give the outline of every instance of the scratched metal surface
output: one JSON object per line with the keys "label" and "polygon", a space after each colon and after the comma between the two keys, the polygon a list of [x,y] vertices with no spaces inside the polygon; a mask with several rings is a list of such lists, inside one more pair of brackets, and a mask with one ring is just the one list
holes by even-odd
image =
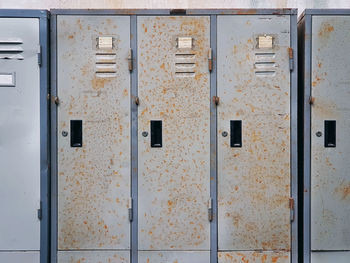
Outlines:
{"label": "scratched metal surface", "polygon": [[278,252],[266,251],[262,252],[242,251],[236,252],[219,252],[218,255],[218,263],[286,263],[290,262],[290,253],[288,252]]}
{"label": "scratched metal surface", "polygon": [[140,251],[139,253],[138,262],[141,263],[209,263],[210,261],[210,252],[208,251],[195,251],[197,252],[189,251],[164,251],[160,252],[152,251]]}
{"label": "scratched metal surface", "polygon": [[130,253],[125,251],[113,251],[115,252],[109,251],[62,251],[58,252],[58,260],[59,262],[70,263],[129,263],[130,261]]}
{"label": "scratched metal surface", "polygon": [[[219,250],[290,250],[291,234],[289,201],[291,177],[290,164],[290,78],[288,48],[290,44],[290,16],[269,16],[218,16],[218,94],[220,101],[218,108],[218,240]],[[230,120],[242,120],[242,148],[230,148],[230,136],[223,137],[221,132],[226,131],[230,134]],[[256,39],[260,35],[271,35],[276,39],[273,48],[258,49]]]}
{"label": "scratched metal surface", "polygon": [[[130,34],[130,17],[58,16],[57,22],[58,60],[58,95],[60,102],[58,110],[58,250],[81,249],[128,249],[130,236],[128,216],[128,205],[130,193],[130,78],[127,59],[128,55]],[[96,37],[105,35],[115,37],[113,50],[107,51],[115,53],[116,69],[115,76],[107,77],[99,77],[96,73],[96,53],[106,52],[96,48]],[[73,118],[83,120],[83,148],[70,148],[70,134],[66,137],[62,137],[62,131],[70,131],[70,122]]]}
{"label": "scratched metal surface", "polygon": [[[209,75],[207,57],[210,46],[210,18],[206,16],[200,17],[151,17],[138,17],[138,89],[140,101],[138,120],[139,146],[138,164],[139,168],[139,205],[138,209],[139,219],[139,250],[209,250],[209,225],[207,209],[207,205],[210,194],[209,188],[210,172],[210,131],[209,127],[210,105]],[[150,120],[163,120],[163,148],[150,148],[150,133],[147,138],[140,135],[144,131],[150,132]],[[194,37],[194,49],[176,49],[176,37]],[[195,72],[193,73],[175,73],[177,72]]]}
{"label": "scratched metal surface", "polygon": [[[349,33],[350,21],[350,16],[313,16],[312,21],[312,96],[316,99],[311,107],[311,235],[311,250],[350,250],[350,230],[349,226],[350,210],[350,179],[349,172],[350,168],[349,155],[350,142],[349,137],[350,123],[349,116],[350,108],[349,104],[350,96],[350,58],[347,54],[350,47],[350,37]],[[324,134],[320,138],[315,135],[317,131],[324,132],[324,120],[336,120],[336,148],[324,148]]]}

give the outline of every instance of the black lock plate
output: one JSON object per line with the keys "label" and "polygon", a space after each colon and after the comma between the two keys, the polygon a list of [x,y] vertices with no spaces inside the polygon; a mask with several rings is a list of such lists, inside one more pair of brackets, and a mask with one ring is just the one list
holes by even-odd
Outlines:
{"label": "black lock plate", "polygon": [[160,120],[151,120],[150,124],[151,136],[151,147],[154,148],[158,148],[162,147],[162,121]]}
{"label": "black lock plate", "polygon": [[240,120],[231,120],[230,123],[230,147],[235,147],[239,148],[242,147],[242,121]]}
{"label": "black lock plate", "polygon": [[73,147],[82,147],[83,134],[82,133],[82,120],[71,120],[70,123],[70,146]]}

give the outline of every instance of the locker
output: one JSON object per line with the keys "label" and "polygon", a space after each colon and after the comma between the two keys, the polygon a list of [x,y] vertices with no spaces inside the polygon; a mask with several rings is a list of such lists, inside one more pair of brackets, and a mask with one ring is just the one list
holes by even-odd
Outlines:
{"label": "locker", "polygon": [[[218,16],[217,47],[218,60],[217,89],[220,102],[217,108],[218,170],[218,238],[219,262],[235,262],[224,260],[229,255],[234,258],[244,257],[253,261],[265,257],[278,257],[280,262],[290,262],[291,238],[291,212],[290,201],[291,195],[291,90],[289,52],[291,45],[290,16],[258,15],[247,15],[245,16]],[[251,253],[258,250],[265,251],[255,259]]]}
{"label": "locker", "polygon": [[[204,10],[160,9],[153,10],[52,10],[52,88],[51,110],[53,191],[52,216],[51,262],[76,262],[84,259],[89,263],[98,259],[103,262],[178,263],[255,262],[298,262],[297,245],[296,101],[296,9],[258,10]],[[332,135],[333,127],[331,123],[328,134]]]}
{"label": "locker", "polygon": [[[82,258],[94,263],[97,258],[105,260],[120,258],[121,262],[129,262],[130,238],[130,224],[129,220],[130,192],[130,73],[128,67],[128,60],[130,45],[130,16],[73,16],[59,15],[56,22],[57,36],[57,92],[56,96],[57,118],[57,194],[58,198],[57,217],[57,238],[58,262],[75,262]],[[110,253],[103,252],[110,249]]]}
{"label": "locker", "polygon": [[[139,171],[138,192],[139,196],[138,212],[139,216],[138,243],[139,250],[144,251],[139,256],[139,262],[146,262],[145,257],[152,255],[154,262],[159,262],[159,256],[150,252],[159,250],[163,251],[176,250],[184,262],[189,262],[188,256],[195,258],[195,254],[190,254],[184,251],[197,251],[199,258],[202,250],[210,251],[209,241],[210,223],[208,219],[208,202],[210,198],[210,129],[210,92],[208,62],[208,53],[210,49],[210,16],[169,16],[165,17],[155,16],[139,16],[137,20],[138,43],[138,95],[140,102],[138,109],[138,165]],[[207,257],[203,257],[203,262],[209,262],[209,253]],[[147,136],[141,136],[145,132],[150,134]]]}
{"label": "locker", "polygon": [[350,126],[348,114],[349,110],[349,91],[348,87],[350,58],[346,54],[346,50],[350,47],[349,43],[350,14],[349,10],[305,10],[299,21],[299,28],[302,64],[300,91],[303,109],[300,113],[300,119],[303,123],[303,129],[300,134],[304,138],[303,159],[303,169],[304,183],[303,187],[304,203],[304,262],[348,262],[350,255],[350,233],[348,225],[348,219],[350,215],[349,202],[349,190],[350,180],[348,174],[349,167],[347,154],[349,146],[348,133]]}
{"label": "locker", "polygon": [[20,261],[34,263],[45,262],[48,258],[48,229],[48,153],[47,149],[48,117],[46,97],[48,88],[47,63],[48,15],[46,11],[36,10],[0,10],[0,182],[0,203],[1,213],[0,236],[0,262],[16,262]]}

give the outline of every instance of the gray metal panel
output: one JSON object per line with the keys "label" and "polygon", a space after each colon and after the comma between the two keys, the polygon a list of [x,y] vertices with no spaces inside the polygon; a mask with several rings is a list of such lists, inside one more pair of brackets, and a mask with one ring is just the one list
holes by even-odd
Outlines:
{"label": "gray metal panel", "polygon": [[39,34],[41,49],[40,83],[40,135],[41,161],[41,213],[40,240],[40,262],[49,262],[50,254],[50,197],[50,175],[49,167],[50,159],[49,161],[50,152],[49,154],[50,147],[49,140],[50,136],[49,114],[49,100],[48,102],[49,87],[49,24],[47,11],[40,11],[41,15],[39,23]]}
{"label": "gray metal panel", "polygon": [[[16,46],[24,50],[17,55],[23,56],[23,60],[11,59],[0,59],[0,71],[4,73],[15,72],[16,83],[14,87],[0,87],[0,127],[0,139],[0,164],[2,168],[0,190],[0,205],[2,212],[2,223],[0,227],[0,250],[39,250],[40,238],[40,222],[37,216],[37,210],[40,206],[40,104],[40,72],[38,63],[39,37],[39,18],[0,18],[0,39],[17,38],[22,40],[23,44],[14,44],[9,46]],[[2,53],[0,56],[4,57],[11,54]],[[8,44],[2,44],[2,50]]]}
{"label": "gray metal panel", "polygon": [[[290,16],[269,16],[218,16],[218,95],[220,99],[220,104],[218,108],[218,214],[219,250],[291,250],[291,228],[289,204],[289,200],[291,193],[291,141],[290,112],[291,88],[288,49],[290,45]],[[225,131],[229,132],[230,120],[242,120],[242,136],[243,144],[242,148],[230,148],[229,136],[224,137],[220,134]],[[273,48],[258,49],[257,38],[265,34],[272,35],[275,40]]]}
{"label": "gray metal panel", "polygon": [[291,8],[284,8],[276,9],[262,8],[258,9],[254,8],[248,9],[243,8],[241,9],[233,9],[228,8],[224,9],[50,9],[51,14],[56,15],[170,15],[174,11],[178,11],[182,12],[184,10],[186,11],[186,15],[284,15],[297,14],[297,9]]}
{"label": "gray metal panel", "polygon": [[138,262],[143,263],[199,263],[207,263],[211,262],[210,259],[210,252],[208,251],[160,251],[162,252],[156,251],[140,251],[139,254]]}
{"label": "gray metal panel", "polygon": [[[349,176],[350,164],[348,160],[350,144],[348,136],[350,127],[349,113],[350,109],[349,104],[350,94],[349,89],[350,77],[350,56],[345,55],[350,46],[350,37],[348,33],[350,26],[350,16],[312,16],[312,73],[311,77],[312,85],[312,96],[316,99],[311,108],[311,225],[311,250],[350,250],[350,231],[349,227],[350,207],[350,180]],[[324,133],[324,120],[336,120],[336,137],[337,141],[336,148],[324,148],[324,134],[320,137],[315,136],[317,131]]]}
{"label": "gray metal panel", "polygon": [[113,262],[118,263],[129,263],[130,261],[130,253],[127,251],[59,251],[58,254],[58,260],[59,262],[70,263],[105,263],[109,263]]}
{"label": "gray metal panel", "polygon": [[[210,16],[194,17],[172,16],[170,17],[138,17],[138,63],[139,69],[138,82],[140,102],[138,119],[139,149],[138,159],[139,175],[138,191],[139,195],[139,250],[209,250],[210,246],[209,236],[210,232],[210,225],[208,219],[208,203],[210,196],[210,89],[208,63],[208,53],[210,46]],[[163,120],[163,147],[150,149],[150,120]],[[177,37],[194,37],[193,49],[176,49],[176,41]],[[147,131],[149,135],[145,137],[141,136],[142,131]]]}
{"label": "gray metal panel", "polygon": [[[218,238],[217,211],[217,107],[212,99],[211,101],[210,110],[211,111],[210,118],[210,179],[210,194],[213,201],[213,219],[210,226],[210,241],[211,239],[210,248],[210,263],[217,263]],[[210,78],[210,97],[212,98],[217,95],[217,54],[217,15],[211,15],[210,22],[210,37],[212,52],[213,60],[213,64],[211,73]]]}
{"label": "gray metal panel", "polygon": [[52,16],[50,23],[50,46],[51,50],[50,55],[50,101],[50,136],[50,162],[51,170],[50,168],[51,179],[50,198],[51,196],[50,205],[50,217],[51,221],[50,228],[50,263],[57,263],[58,236],[57,230],[58,218],[58,210],[57,208],[58,198],[57,191],[58,193],[57,162],[57,106],[54,99],[57,95],[57,23],[57,16]]}
{"label": "gray metal panel", "polygon": [[302,110],[299,124],[303,124],[301,136],[302,140],[300,146],[303,152],[302,171],[303,169],[303,204],[303,258],[304,262],[310,262],[310,191],[310,126],[311,110],[309,100],[311,93],[311,31],[312,33],[311,24],[311,16],[307,14],[300,28],[304,30],[301,39],[303,48],[303,56],[300,56],[300,60],[304,55],[304,59],[301,63],[303,67],[300,71],[300,77],[301,83],[299,88],[302,93],[302,97],[301,104]]}
{"label": "gray metal panel", "polygon": [[292,262],[299,262],[299,222],[299,207],[298,188],[299,184],[298,163],[299,158],[298,153],[298,128],[299,130],[298,121],[298,59],[297,24],[297,15],[290,15],[290,37],[291,47],[293,48],[294,68],[291,72],[290,80],[291,84],[291,89],[290,93],[291,101],[291,164],[291,194],[294,200],[294,219],[292,223],[291,230],[291,249],[292,257],[291,255]]}
{"label": "gray metal panel", "polygon": [[131,260],[133,263],[137,263],[138,257],[138,191],[138,121],[138,109],[135,100],[138,96],[137,77],[138,72],[137,55],[137,16],[131,16],[131,31],[130,38],[131,46],[134,58],[133,59],[133,70],[131,76],[131,100],[130,104],[131,106],[131,193],[133,201],[133,220],[131,226]]}
{"label": "gray metal panel", "polygon": [[318,251],[319,252],[312,252],[311,257],[311,262],[314,263],[335,263],[333,262],[340,263],[349,263],[350,253],[349,251],[326,251],[322,252]]}
{"label": "gray metal panel", "polygon": [[0,262],[7,263],[25,263],[36,263],[40,262],[40,252],[38,251],[13,251],[11,252],[0,252]]}
{"label": "gray metal panel", "polygon": [[[57,21],[58,87],[59,104],[58,109],[58,148],[58,249],[130,249],[130,225],[128,215],[128,209],[131,195],[130,190],[130,77],[128,67],[128,55],[130,44],[130,18],[118,16],[59,16]],[[70,120],[83,120],[83,146],[79,148],[70,148],[70,138],[62,136],[63,131],[70,132]],[[113,47],[109,49],[98,48],[97,37],[113,37]],[[110,69],[101,68],[99,61],[106,64]]]}
{"label": "gray metal panel", "polygon": [[218,255],[218,262],[221,263],[245,262],[250,263],[262,263],[266,262],[279,263],[287,263],[291,262],[290,252],[264,251],[265,252],[254,251],[236,251],[234,252],[219,252]]}

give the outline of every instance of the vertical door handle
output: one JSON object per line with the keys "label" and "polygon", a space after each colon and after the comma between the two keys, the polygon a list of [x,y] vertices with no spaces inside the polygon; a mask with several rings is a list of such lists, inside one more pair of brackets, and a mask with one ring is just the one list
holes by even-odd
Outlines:
{"label": "vertical door handle", "polygon": [[70,123],[70,146],[73,147],[82,147],[82,120],[71,120]]}
{"label": "vertical door handle", "polygon": [[154,148],[161,148],[162,146],[162,121],[160,120],[151,120],[150,124],[151,138],[151,147]]}
{"label": "vertical door handle", "polygon": [[325,120],[324,123],[324,132],[325,136],[324,147],[336,147],[336,121],[334,120]]}
{"label": "vertical door handle", "polygon": [[233,147],[242,147],[242,121],[240,120],[231,120],[230,123],[230,146]]}

